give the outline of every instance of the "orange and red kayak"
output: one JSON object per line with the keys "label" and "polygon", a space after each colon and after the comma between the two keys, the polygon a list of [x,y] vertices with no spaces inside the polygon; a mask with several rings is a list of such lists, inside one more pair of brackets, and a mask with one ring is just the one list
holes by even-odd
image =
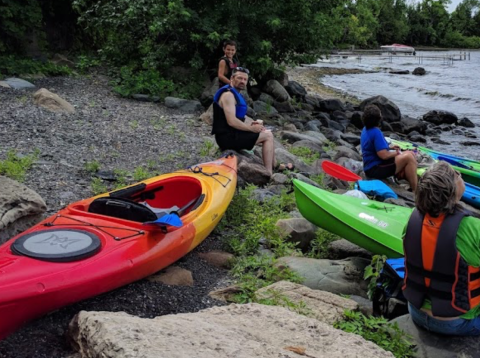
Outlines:
{"label": "orange and red kayak", "polygon": [[[222,218],[234,194],[237,180],[237,159],[232,155],[211,162],[199,164],[188,169],[154,177],[126,188],[73,203],[0,246],[0,339],[4,338],[27,321],[64,306],[114,289],[145,277],[168,266],[192,250],[206,238]],[[180,222],[171,226],[169,218]]]}

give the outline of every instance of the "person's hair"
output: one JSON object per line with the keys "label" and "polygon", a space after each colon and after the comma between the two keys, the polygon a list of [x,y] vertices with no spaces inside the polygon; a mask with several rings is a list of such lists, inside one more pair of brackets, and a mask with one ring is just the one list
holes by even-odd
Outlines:
{"label": "person's hair", "polygon": [[441,213],[451,214],[456,210],[458,201],[457,196],[457,187],[456,182],[458,173],[446,162],[440,161],[431,166],[420,178],[416,189],[416,193],[415,205],[418,211],[424,215],[428,214],[433,217],[438,217]]}
{"label": "person's hair", "polygon": [[226,40],[225,42],[224,40],[223,47],[224,48],[226,48],[227,45],[233,46],[237,47],[237,45],[235,41],[231,40]]}
{"label": "person's hair", "polygon": [[362,119],[364,126],[368,129],[373,128],[379,126],[382,119],[382,117],[380,109],[375,105],[367,105],[364,110],[362,117]]}
{"label": "person's hair", "polygon": [[239,72],[245,73],[245,74],[249,75],[250,71],[246,68],[242,67],[237,67],[232,70],[232,77],[233,77]]}

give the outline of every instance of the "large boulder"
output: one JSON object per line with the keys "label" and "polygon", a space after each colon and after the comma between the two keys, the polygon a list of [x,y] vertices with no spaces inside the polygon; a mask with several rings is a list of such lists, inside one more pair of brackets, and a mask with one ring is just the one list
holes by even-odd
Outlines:
{"label": "large boulder", "polygon": [[345,104],[341,101],[337,99],[328,99],[324,100],[319,100],[319,107],[322,112],[333,112],[337,110],[341,111],[345,111],[346,109]]}
{"label": "large boulder", "polygon": [[43,88],[34,93],[34,103],[50,111],[55,112],[59,112],[74,113],[75,111],[74,107],[68,102],[56,94],[51,92],[44,88]]}
{"label": "large boulder", "polygon": [[383,120],[387,122],[395,122],[401,120],[401,114],[400,110],[397,105],[385,97],[380,95],[379,96],[371,97],[364,100],[360,105],[360,109],[363,111],[367,105],[373,104],[377,106],[380,110],[382,114]]}
{"label": "large boulder", "polygon": [[213,98],[216,92],[218,91],[219,87],[219,82],[218,77],[216,77],[209,86],[206,87],[202,93],[199,99],[201,103],[204,107],[206,107],[210,106],[213,102]]}
{"label": "large boulder", "polygon": [[330,325],[288,310],[282,307],[253,304],[239,305],[233,304],[228,306],[216,307],[195,313],[159,316],[153,319],[145,319],[129,315],[123,312],[89,312],[81,311],[69,324],[69,335],[73,347],[82,357],[125,358],[141,357],[146,358],[168,357],[173,358],[195,357],[200,358],[220,358],[229,357],[244,358],[257,357],[268,358],[309,356],[314,357],[347,358],[367,357],[372,358],[394,358],[393,354],[385,351],[374,344],[357,335],[337,330]]}
{"label": "large boulder", "polygon": [[287,86],[285,88],[291,97],[299,99],[303,101],[305,97],[307,94],[307,92],[304,87],[297,82],[295,81],[289,81]]}
{"label": "large boulder", "polygon": [[42,218],[42,214],[46,211],[46,205],[43,199],[35,192],[24,185],[6,177],[0,175],[0,244],[39,222]]}
{"label": "large boulder", "polygon": [[37,87],[33,84],[25,80],[18,78],[7,78],[2,81],[10,87],[10,88],[23,90],[24,89],[33,89]]}
{"label": "large boulder", "polygon": [[287,101],[290,100],[290,96],[286,90],[278,81],[274,80],[269,80],[266,84],[263,89],[263,91],[272,96],[276,101],[281,102]]}
{"label": "large boulder", "polygon": [[423,115],[423,120],[432,123],[436,125],[445,124],[456,124],[458,120],[458,118],[454,113],[447,111],[442,111],[432,110],[434,111],[430,111]]}

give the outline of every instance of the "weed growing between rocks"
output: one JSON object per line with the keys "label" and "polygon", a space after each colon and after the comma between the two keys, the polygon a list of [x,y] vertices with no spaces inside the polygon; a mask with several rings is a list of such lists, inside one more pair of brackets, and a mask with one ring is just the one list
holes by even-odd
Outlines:
{"label": "weed growing between rocks", "polygon": [[0,175],[3,175],[20,182],[24,181],[26,173],[32,166],[40,154],[39,150],[35,150],[33,154],[23,156],[19,155],[13,150],[9,150],[6,155],[6,159],[2,161],[0,159]]}
{"label": "weed growing between rocks", "polygon": [[305,255],[308,257],[318,259],[324,259],[328,258],[329,252],[329,245],[334,241],[341,239],[339,236],[322,229],[318,229],[316,233],[315,239],[311,242],[310,247],[311,245],[311,250]]}
{"label": "weed growing between rocks", "polygon": [[396,358],[409,358],[414,357],[414,346],[411,342],[412,337],[409,336],[399,328],[397,323],[392,324],[386,319],[382,317],[367,317],[361,313],[348,310],[344,312],[345,316],[344,320],[335,323],[334,327],[342,330],[346,332],[357,334],[370,341],[376,344],[382,348],[393,353]]}
{"label": "weed growing between rocks", "polygon": [[[276,266],[276,259],[283,256],[295,254],[300,255],[295,243],[287,242],[284,237],[276,226],[277,221],[289,217],[288,213],[294,203],[293,194],[282,193],[280,197],[268,199],[262,202],[252,199],[253,193],[256,188],[254,185],[248,185],[245,189],[241,189],[234,198],[217,230],[221,231],[226,244],[236,257],[231,273],[238,281],[240,292],[234,298],[235,302],[243,303],[256,301],[255,292],[259,289],[281,280],[298,282],[302,281],[295,273],[287,268]],[[260,252],[262,247],[269,250],[264,253]]]}
{"label": "weed growing between rocks", "polygon": [[291,153],[301,158],[306,164],[311,165],[318,159],[320,158],[320,154],[317,152],[315,152],[309,148],[303,147],[291,147],[290,149],[289,147],[290,154]]}

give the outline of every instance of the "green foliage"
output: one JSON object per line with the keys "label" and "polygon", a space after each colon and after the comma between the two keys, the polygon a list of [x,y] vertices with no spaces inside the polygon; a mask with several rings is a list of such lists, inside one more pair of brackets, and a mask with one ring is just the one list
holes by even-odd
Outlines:
{"label": "green foliage", "polygon": [[0,73],[7,76],[15,76],[31,74],[43,74],[49,76],[54,76],[69,75],[73,73],[70,68],[66,66],[60,66],[48,61],[44,62],[26,58],[21,58],[14,55],[7,55],[5,56],[0,56]]}
{"label": "green foliage", "polygon": [[91,190],[94,195],[96,195],[104,193],[108,191],[108,188],[101,178],[93,178],[91,184]]}
{"label": "green foliage", "polygon": [[[281,268],[275,265],[276,258],[297,253],[295,244],[286,241],[284,236],[278,229],[275,224],[280,219],[288,217],[288,211],[292,209],[294,202],[293,195],[283,192],[280,197],[267,200],[262,203],[252,199],[252,194],[256,187],[250,184],[245,189],[241,189],[231,202],[224,217],[215,230],[222,232],[222,236],[230,250],[237,256],[231,274],[239,280],[240,293],[234,297],[236,302],[250,302],[255,300],[254,292],[260,288],[281,280],[287,280],[299,283],[300,278],[287,268]],[[261,241],[273,252],[272,256],[259,255],[258,251]]]}
{"label": "green foliage", "polygon": [[153,176],[153,174],[147,169],[140,166],[136,168],[135,169],[133,175],[133,179],[135,182],[144,180],[149,178]]}
{"label": "green foliage", "polygon": [[311,242],[309,251],[306,256],[317,259],[324,259],[329,257],[329,252],[328,248],[331,242],[341,239],[339,236],[319,228],[316,233],[315,239]]}
{"label": "green foliage", "polygon": [[6,159],[2,161],[0,159],[0,175],[4,175],[12,179],[22,182],[24,181],[27,172],[32,166],[36,159],[37,160],[40,153],[39,150],[35,150],[33,154],[22,156],[17,155],[16,151],[12,149],[7,152]]}
{"label": "green foliage", "polygon": [[368,285],[368,290],[367,292],[369,299],[372,299],[376,286],[377,280],[384,265],[387,259],[386,255],[374,255],[372,258],[371,264],[365,267],[364,280],[369,280]]}
{"label": "green foliage", "polygon": [[100,59],[99,59],[95,57],[85,55],[81,55],[77,57],[76,66],[76,67],[80,72],[85,73],[91,68],[99,66],[101,63]]}
{"label": "green foliage", "polygon": [[124,66],[120,70],[120,72],[117,78],[114,82],[114,91],[125,97],[129,97],[135,94],[144,94],[152,96],[156,96],[163,98],[169,95],[173,92],[174,86],[173,82],[165,79],[158,70],[149,69],[137,72],[134,71],[133,67]]}
{"label": "green foliage", "polygon": [[90,173],[96,173],[100,168],[100,163],[97,161],[95,160],[91,162],[86,162],[84,165],[86,171]]}
{"label": "green foliage", "polygon": [[214,150],[215,146],[214,142],[211,140],[205,139],[200,150],[200,156],[205,157],[212,155],[212,151]]}
{"label": "green foliage", "polygon": [[320,154],[316,152],[315,152],[309,148],[305,147],[292,147],[288,149],[291,153],[301,158],[306,164],[310,165],[316,160],[320,158]]}
{"label": "green foliage", "polygon": [[414,346],[410,340],[413,339],[400,329],[397,323],[392,324],[382,317],[367,317],[361,313],[347,310],[345,313],[345,319],[334,324],[334,327],[342,330],[346,332],[357,334],[386,350],[392,352],[395,357],[400,358],[409,358],[414,357]]}

